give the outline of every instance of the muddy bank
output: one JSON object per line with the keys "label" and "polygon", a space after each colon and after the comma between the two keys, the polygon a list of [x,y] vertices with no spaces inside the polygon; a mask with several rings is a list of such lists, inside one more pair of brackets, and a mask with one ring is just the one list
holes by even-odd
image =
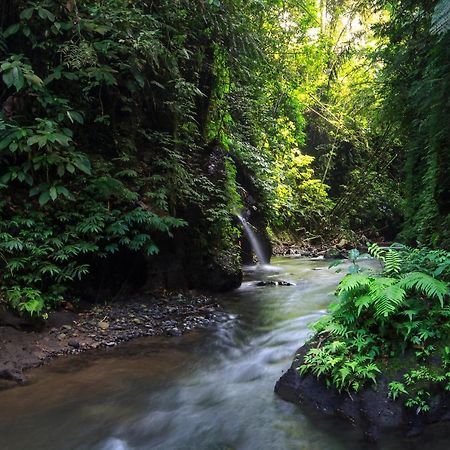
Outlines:
{"label": "muddy bank", "polygon": [[26,382],[25,370],[45,364],[57,357],[70,354],[76,354],[101,347],[112,347],[136,337],[162,335],[178,336],[188,331],[199,328],[206,328],[219,321],[227,320],[229,316],[218,310],[219,306],[210,296],[192,296],[180,293],[162,298],[135,298],[129,301],[94,306],[83,311],[75,312],[67,309],[53,312],[40,330],[24,329],[27,324],[17,321],[8,326],[0,325],[0,389],[14,386]]}

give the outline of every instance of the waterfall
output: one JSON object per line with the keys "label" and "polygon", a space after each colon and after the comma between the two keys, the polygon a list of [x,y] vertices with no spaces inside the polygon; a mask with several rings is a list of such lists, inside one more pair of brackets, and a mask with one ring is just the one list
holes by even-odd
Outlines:
{"label": "waterfall", "polygon": [[269,261],[265,255],[259,242],[257,237],[248,222],[239,214],[237,216],[242,224],[245,232],[248,238],[251,245],[252,249],[255,254],[260,265],[264,265],[269,263]]}

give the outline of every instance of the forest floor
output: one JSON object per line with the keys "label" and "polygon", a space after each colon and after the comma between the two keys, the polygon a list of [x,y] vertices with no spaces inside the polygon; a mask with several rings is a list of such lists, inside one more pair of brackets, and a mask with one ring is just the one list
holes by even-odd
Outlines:
{"label": "forest floor", "polygon": [[70,303],[68,308],[50,313],[47,321],[41,325],[40,330],[35,328],[26,330],[27,323],[20,323],[16,320],[8,325],[0,325],[0,389],[11,387],[27,381],[23,371],[45,364],[59,356],[79,353],[102,347],[113,347],[121,343],[138,337],[159,335],[178,336],[190,330],[209,327],[217,322],[228,320],[228,316],[219,310],[219,306],[212,297],[179,293],[158,298],[140,297],[134,298],[130,301],[90,306],[84,310],[74,311]]}

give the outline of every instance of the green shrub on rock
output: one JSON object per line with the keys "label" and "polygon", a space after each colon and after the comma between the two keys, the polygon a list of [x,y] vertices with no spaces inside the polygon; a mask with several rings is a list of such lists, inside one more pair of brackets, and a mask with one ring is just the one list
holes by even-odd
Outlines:
{"label": "green shrub on rock", "polygon": [[433,389],[450,389],[449,350],[448,344],[450,337],[450,309],[449,284],[450,254],[442,251],[416,250],[405,247],[384,249],[372,244],[368,249],[382,264],[382,272],[357,270],[345,276],[336,291],[337,299],[331,306],[329,315],[323,317],[313,325],[315,335],[299,369],[301,374],[312,373],[340,391],[358,391],[363,385],[376,384],[378,377],[398,377],[399,366],[405,369],[403,379],[392,379],[389,384],[391,399],[405,398],[405,404],[420,411],[428,411],[427,399]]}

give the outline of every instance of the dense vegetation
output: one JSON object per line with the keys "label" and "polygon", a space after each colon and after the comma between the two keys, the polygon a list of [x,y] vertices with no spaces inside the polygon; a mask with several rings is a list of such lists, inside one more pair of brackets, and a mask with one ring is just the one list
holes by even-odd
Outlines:
{"label": "dense vegetation", "polygon": [[395,400],[400,396],[405,397],[406,406],[425,412],[430,408],[429,401],[432,393],[439,392],[439,387],[450,392],[450,304],[449,291],[450,269],[450,253],[441,250],[413,249],[406,247],[383,249],[375,244],[369,247],[369,252],[381,262],[383,270],[363,270],[357,263],[358,253],[355,249],[350,254],[354,260],[349,273],[341,282],[337,291],[337,299],[331,307],[331,314],[325,316],[312,326],[316,333],[312,346],[300,367],[302,373],[311,372],[342,391],[357,391],[366,384],[375,383],[380,372],[389,378],[390,396]]}
{"label": "dense vegetation", "polygon": [[398,233],[407,244],[449,247],[449,209],[449,38],[445,1],[440,2],[432,21],[437,1],[395,0],[389,1],[317,0],[163,0],[159,1],[77,0],[4,0],[0,7],[1,98],[0,129],[0,297],[22,311],[40,314],[69,294],[73,281],[85,277],[99,259],[126,251],[150,255],[164,251],[167,239],[181,239],[192,251],[192,257],[205,257],[222,267],[238,267],[240,230],[233,217],[251,195],[272,236],[284,233],[295,239],[367,236],[392,238]]}

